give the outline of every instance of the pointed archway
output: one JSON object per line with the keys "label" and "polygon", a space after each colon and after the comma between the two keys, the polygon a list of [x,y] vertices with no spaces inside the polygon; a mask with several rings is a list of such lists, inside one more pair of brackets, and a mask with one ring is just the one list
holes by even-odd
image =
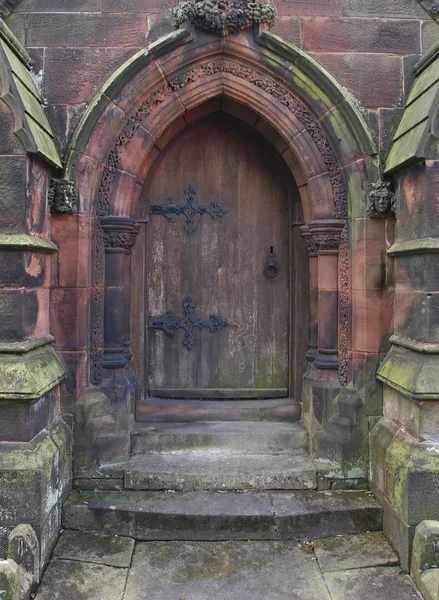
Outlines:
{"label": "pointed archway", "polygon": [[[76,356],[76,390],[98,386],[112,396],[118,408],[114,413],[114,431],[125,440],[133,414],[132,403],[136,380],[128,366],[131,356],[129,258],[136,239],[142,189],[151,169],[170,140],[206,111],[218,97],[231,104],[236,117],[248,121],[277,149],[293,175],[300,194],[303,216],[301,231],[309,254],[310,290],[309,366],[303,393],[303,415],[312,434],[313,450],[322,456],[337,455],[358,473],[366,474],[368,420],[371,413],[364,390],[375,383],[373,361],[377,361],[384,338],[386,307],[379,288],[363,265],[380,266],[384,245],[383,222],[367,220],[367,184],[380,178],[376,149],[363,117],[351,98],[313,59],[276,36],[256,28],[223,39],[190,29],[179,29],[137,54],[118,70],[88,108],[72,140],[66,159],[66,179],[75,182],[80,195],[80,215],[67,217],[79,223],[78,247],[84,269],[78,269],[78,287],[88,308],[78,325],[83,331],[82,361]],[[342,405],[349,416],[337,420]],[[64,257],[60,246],[60,265],[70,257]],[[54,239],[59,239],[55,224]]]}

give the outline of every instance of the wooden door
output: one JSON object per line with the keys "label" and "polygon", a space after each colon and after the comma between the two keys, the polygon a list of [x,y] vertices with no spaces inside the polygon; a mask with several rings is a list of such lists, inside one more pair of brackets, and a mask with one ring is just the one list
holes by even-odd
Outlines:
{"label": "wooden door", "polygon": [[289,334],[290,226],[289,205],[283,166],[277,153],[256,134],[226,119],[218,117],[191,128],[171,143],[160,160],[151,179],[148,192],[149,212],[146,249],[147,340],[149,395],[154,397],[227,399],[287,397],[289,393]]}

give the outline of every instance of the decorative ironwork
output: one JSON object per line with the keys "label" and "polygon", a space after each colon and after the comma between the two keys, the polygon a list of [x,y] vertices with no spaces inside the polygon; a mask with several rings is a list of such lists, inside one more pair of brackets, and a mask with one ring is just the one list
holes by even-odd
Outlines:
{"label": "decorative ironwork", "polygon": [[185,334],[183,344],[189,351],[196,343],[193,331],[197,328],[201,329],[205,328],[209,329],[212,334],[223,330],[229,324],[216,315],[211,314],[208,319],[197,319],[194,314],[196,306],[195,301],[189,296],[183,304],[185,313],[185,317],[181,318],[174,318],[171,311],[167,311],[162,317],[150,317],[149,322],[149,327],[155,329],[160,329],[164,331],[169,338],[173,336],[173,329],[185,329]]}
{"label": "decorative ironwork", "polygon": [[280,268],[279,264],[277,260],[276,255],[272,246],[270,249],[270,253],[265,263],[264,268],[264,274],[266,278],[273,279],[279,274]]}
{"label": "decorative ironwork", "polygon": [[220,218],[229,210],[217,202],[213,201],[209,207],[198,207],[193,205],[196,191],[190,184],[184,192],[186,197],[186,203],[182,205],[175,204],[175,198],[169,198],[166,204],[160,205],[150,205],[149,213],[153,215],[163,215],[169,222],[174,223],[176,215],[183,215],[186,217],[185,232],[190,236],[196,231],[196,227],[194,218],[196,214],[202,215],[209,214],[213,220]]}

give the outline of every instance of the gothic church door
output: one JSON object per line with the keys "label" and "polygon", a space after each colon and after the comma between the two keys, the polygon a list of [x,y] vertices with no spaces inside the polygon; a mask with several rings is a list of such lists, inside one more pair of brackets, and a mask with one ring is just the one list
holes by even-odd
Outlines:
{"label": "gothic church door", "polygon": [[250,130],[227,119],[218,117],[191,127],[171,143],[160,158],[148,186],[148,211],[146,272],[147,350],[148,393],[150,397],[209,399],[258,399],[289,396],[289,345],[290,215],[282,164],[275,150]]}

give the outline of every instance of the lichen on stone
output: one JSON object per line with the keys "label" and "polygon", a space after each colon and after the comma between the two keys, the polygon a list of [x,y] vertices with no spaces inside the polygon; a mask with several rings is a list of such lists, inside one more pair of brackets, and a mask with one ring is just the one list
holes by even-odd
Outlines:
{"label": "lichen on stone", "polygon": [[230,33],[236,33],[255,24],[260,24],[264,23],[270,26],[274,23],[275,15],[275,10],[272,5],[261,2],[253,2],[249,0],[199,0],[194,2],[189,0],[181,0],[177,6],[171,9],[171,24],[178,29],[184,22],[189,22],[199,29],[212,33],[224,36]]}

